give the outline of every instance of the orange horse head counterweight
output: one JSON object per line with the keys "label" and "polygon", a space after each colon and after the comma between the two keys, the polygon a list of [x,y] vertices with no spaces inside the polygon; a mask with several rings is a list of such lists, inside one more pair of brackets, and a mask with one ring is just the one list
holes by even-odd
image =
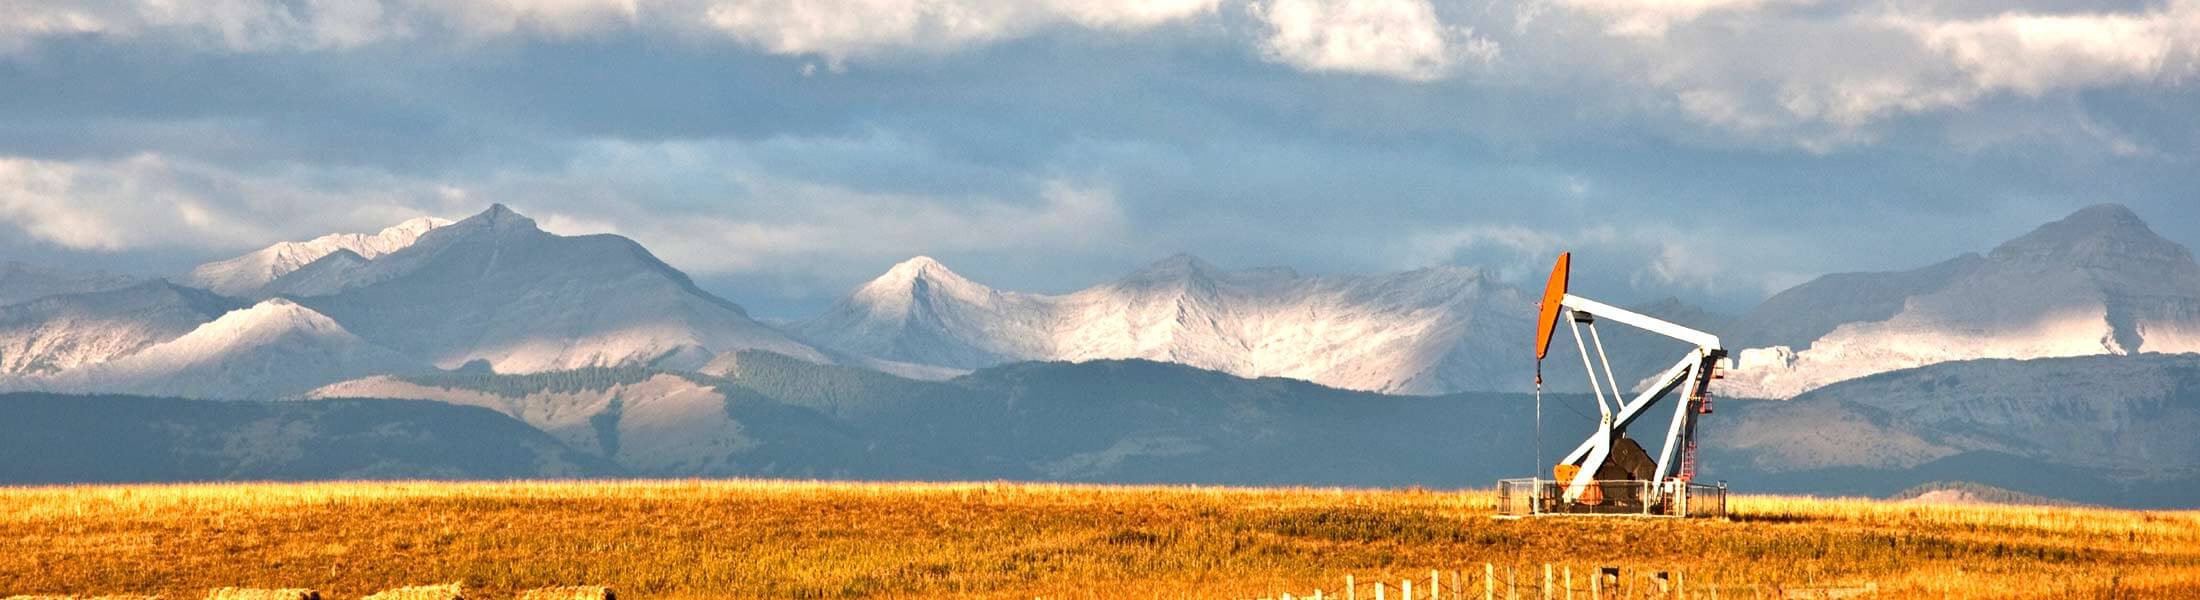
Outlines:
{"label": "orange horse head counterweight", "polygon": [[1568,291],[1570,263],[1570,251],[1559,256],[1554,266],[1540,301],[1536,345],[1536,355],[1538,362],[1546,358],[1559,319],[1564,298]]}

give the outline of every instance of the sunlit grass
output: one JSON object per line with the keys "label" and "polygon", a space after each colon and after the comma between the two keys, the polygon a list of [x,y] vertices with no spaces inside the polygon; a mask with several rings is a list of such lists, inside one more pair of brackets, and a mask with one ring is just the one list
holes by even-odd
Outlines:
{"label": "sunlit grass", "polygon": [[1633,519],[1493,520],[1488,491],[1283,489],[982,483],[908,484],[760,481],[222,484],[0,488],[0,596],[19,593],[161,593],[187,599],[219,586],[313,587],[347,598],[395,586],[459,581],[495,596],[544,585],[602,584],[634,598],[893,597],[932,595],[991,597],[1258,597],[1325,589],[1334,597],[1346,573],[1362,581],[1426,580],[1429,569],[1462,570],[1477,595],[1484,561],[1518,568],[1524,584],[1547,562],[1573,566],[1584,580],[1591,565],[1684,571],[1696,590],[1716,581],[1731,598],[1758,588],[1875,583],[1891,596],[2063,597],[2128,592],[2154,598],[2200,586],[2200,512],[2140,512],[2089,508],[1915,505],[1866,500],[1737,496],[1730,522]]}

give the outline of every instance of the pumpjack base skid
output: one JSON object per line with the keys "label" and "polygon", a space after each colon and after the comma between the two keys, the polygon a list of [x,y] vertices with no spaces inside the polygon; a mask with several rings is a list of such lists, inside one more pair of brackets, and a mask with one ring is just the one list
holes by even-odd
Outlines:
{"label": "pumpjack base skid", "polygon": [[1727,516],[1727,487],[1724,482],[1709,484],[1675,480],[1665,482],[1600,480],[1590,484],[1596,491],[1588,501],[1566,500],[1563,493],[1572,482],[1533,478],[1500,480],[1495,512],[1498,519],[1512,519],[1538,517],[1588,517],[1723,518]]}

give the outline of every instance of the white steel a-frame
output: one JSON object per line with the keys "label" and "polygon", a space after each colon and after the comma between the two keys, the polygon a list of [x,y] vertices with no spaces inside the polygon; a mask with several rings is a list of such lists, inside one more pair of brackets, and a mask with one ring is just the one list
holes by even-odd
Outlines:
{"label": "white steel a-frame", "polygon": [[[1597,430],[1558,463],[1579,467],[1566,486],[1563,498],[1567,503],[1581,500],[1610,456],[1615,443],[1634,423],[1674,392],[1679,391],[1661,448],[1654,454],[1656,466],[1652,482],[1685,481],[1693,477],[1696,418],[1707,411],[1708,387],[1726,353],[1717,336],[1568,293],[1570,253],[1560,255],[1543,296],[1537,346],[1539,388],[1541,383],[1540,362],[1547,355],[1558,321],[1563,319],[1571,330],[1582,359],[1601,415]],[[1595,327],[1598,319],[1617,322],[1694,345],[1679,361],[1652,380],[1651,385],[1630,400],[1625,399]],[[1585,337],[1581,334],[1585,324],[1590,333]]]}

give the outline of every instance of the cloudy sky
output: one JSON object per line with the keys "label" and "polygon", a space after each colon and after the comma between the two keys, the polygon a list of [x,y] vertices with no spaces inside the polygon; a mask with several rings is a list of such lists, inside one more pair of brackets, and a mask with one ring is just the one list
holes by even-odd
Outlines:
{"label": "cloudy sky", "polygon": [[1623,302],[1670,294],[1731,309],[1821,272],[1914,267],[1995,243],[2090,203],[2124,202],[2181,243],[2200,240],[2200,2],[1690,0],[481,0],[0,0],[0,259],[158,275],[281,240],[379,228],[417,214],[462,217],[502,201],[561,233],[613,232],[635,238],[716,290],[766,316],[800,316],[900,259],[925,253],[994,286],[1049,291],[1082,287],[1181,251],[1227,266],[1289,265],[1309,273],[1372,272],[1461,263],[1529,280],[1558,248],[1578,249],[1585,278]]}

